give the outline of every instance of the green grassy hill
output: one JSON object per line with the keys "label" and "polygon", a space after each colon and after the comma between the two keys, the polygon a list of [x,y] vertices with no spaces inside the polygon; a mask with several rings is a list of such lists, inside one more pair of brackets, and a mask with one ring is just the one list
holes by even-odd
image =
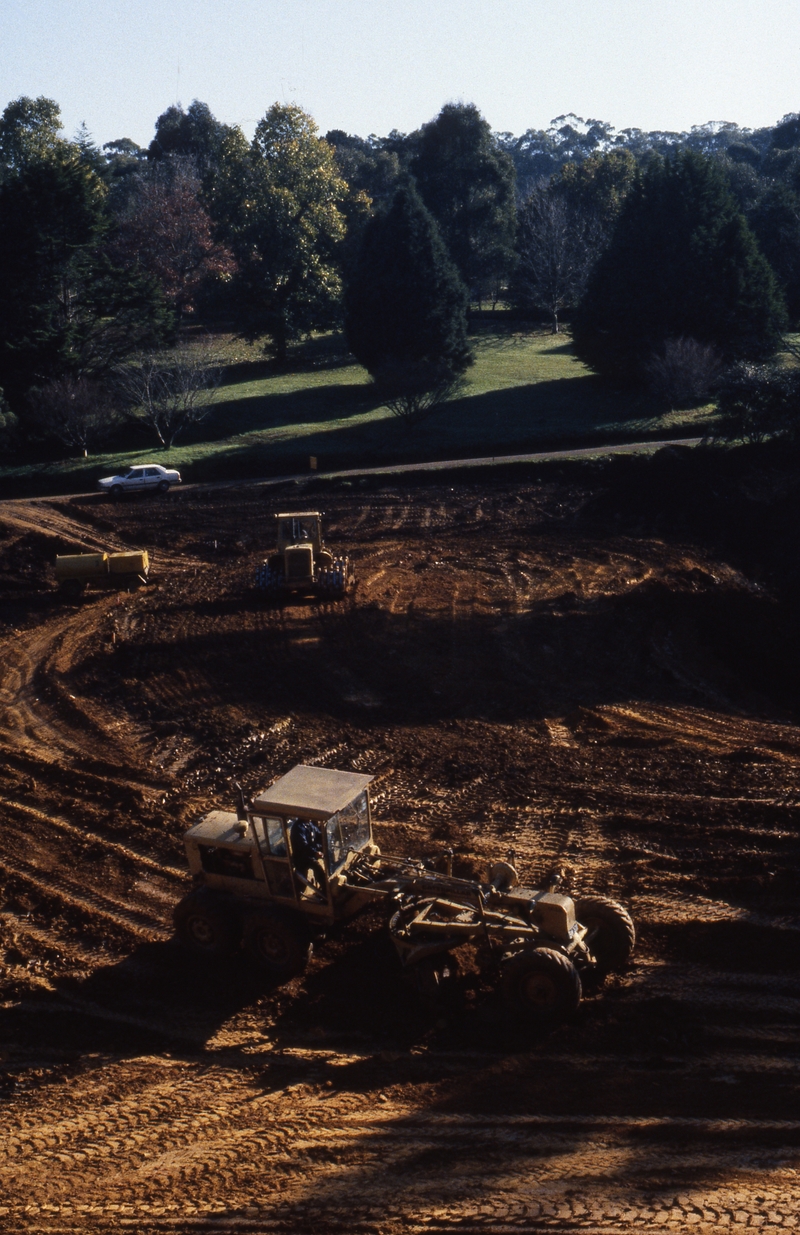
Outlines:
{"label": "green grassy hill", "polygon": [[497,454],[703,432],[714,410],[712,406],[672,413],[640,394],[612,391],[573,356],[569,336],[481,326],[473,339],[476,359],[461,395],[411,431],[375,399],[366,372],[348,356],[338,335],[321,336],[294,350],[289,371],[274,372],[254,348],[228,338],[219,343],[228,366],[208,417],[166,453],[142,436],[142,448],[53,463],[0,468],[0,484],[9,492],[91,489],[98,477],[150,459],[180,468],[186,481],[276,474],[307,469],[309,456],[317,456],[319,469]]}

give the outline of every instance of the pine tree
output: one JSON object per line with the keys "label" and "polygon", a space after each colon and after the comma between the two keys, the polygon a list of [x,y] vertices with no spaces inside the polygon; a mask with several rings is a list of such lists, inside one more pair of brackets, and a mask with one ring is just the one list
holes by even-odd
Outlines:
{"label": "pine tree", "polygon": [[413,419],[447,398],[472,359],[467,339],[467,293],[435,223],[411,184],[399,188],[387,213],[373,217],[367,225],[358,262],[345,297],[346,332],[350,349],[371,375],[394,412]]}
{"label": "pine tree", "polygon": [[668,160],[654,159],[639,176],[627,198],[608,248],[598,262],[573,325],[577,354],[598,372],[629,383],[639,381],[649,357],[669,339],[690,338],[715,348],[725,360],[764,358],[774,350],[785,323],[785,311],[775,277],[729,190],[722,170],[711,160],[689,150]]}

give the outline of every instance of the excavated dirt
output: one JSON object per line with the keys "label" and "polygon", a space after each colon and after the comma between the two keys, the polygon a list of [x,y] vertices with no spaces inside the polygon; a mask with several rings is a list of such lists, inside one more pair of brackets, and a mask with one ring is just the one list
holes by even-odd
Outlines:
{"label": "excavated dirt", "polygon": [[[800,1060],[797,1053],[800,740],[793,600],[775,537],[759,552],[756,512],[765,510],[760,473],[729,488],[720,507],[660,509],[643,464],[620,497],[599,472],[571,479],[341,487],[323,494],[252,486],[187,491],[113,505],[90,497],[0,504],[0,939],[1,1231],[464,1232],[783,1229],[800,1224]],[[454,847],[457,871],[478,872],[513,847],[527,883],[559,868],[570,893],[594,890],[626,901],[640,930],[635,965],[585,1001],[575,1022],[537,1039],[513,1024],[491,990],[475,981],[458,1003],[429,1010],[403,986],[378,918],[366,917],[318,946],[306,976],[274,991],[242,961],[209,967],[184,954],[171,939],[171,907],[187,888],[180,835],[207,808],[232,805],[231,780],[256,791],[299,761],[372,772],[380,843],[420,855]],[[359,586],[345,603],[266,605],[250,588],[254,565],[269,548],[272,512],[312,505],[324,508],[329,542],[355,558]],[[152,585],[136,593],[92,593],[78,606],[58,602],[48,572],[56,551],[148,547],[154,560]]]}

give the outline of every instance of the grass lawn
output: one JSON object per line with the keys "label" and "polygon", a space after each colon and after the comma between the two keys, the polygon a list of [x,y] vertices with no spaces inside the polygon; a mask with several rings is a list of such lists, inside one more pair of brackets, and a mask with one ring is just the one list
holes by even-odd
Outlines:
{"label": "grass lawn", "polygon": [[98,477],[150,459],[178,467],[186,480],[266,475],[307,468],[309,456],[317,456],[320,470],[337,467],[500,454],[655,437],[702,434],[714,413],[713,406],[671,413],[644,395],[612,391],[573,356],[569,336],[487,327],[482,323],[474,336],[475,364],[468,372],[463,393],[411,431],[375,400],[366,372],[347,355],[338,336],[322,336],[295,350],[289,370],[275,373],[248,345],[226,338],[222,343],[227,375],[207,418],[165,453],[143,439],[142,449],[53,463],[0,468],[0,485],[11,492],[91,489]]}

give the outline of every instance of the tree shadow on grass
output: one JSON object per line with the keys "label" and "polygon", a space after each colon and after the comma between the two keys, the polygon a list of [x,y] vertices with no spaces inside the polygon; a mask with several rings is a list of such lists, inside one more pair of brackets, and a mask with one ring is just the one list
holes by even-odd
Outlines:
{"label": "tree shadow on grass", "polygon": [[368,385],[354,383],[338,384],[332,383],[308,387],[297,391],[254,395],[242,398],[224,399],[224,389],[213,405],[209,415],[182,438],[182,445],[219,440],[243,434],[295,425],[319,424],[323,426],[331,421],[360,415],[381,405]]}
{"label": "tree shadow on grass", "polygon": [[[466,396],[443,405],[420,423],[408,423],[389,415],[365,422],[359,418],[382,407],[369,385],[327,385],[300,391],[217,403],[210,417],[182,440],[184,445],[219,442],[221,451],[187,466],[186,479],[209,478],[217,472],[263,474],[280,466],[298,466],[298,459],[312,453],[320,459],[320,468],[455,458],[466,458],[603,444],[648,436],[663,414],[663,408],[641,395],[613,393],[596,377],[589,375],[573,379],[548,381]],[[261,440],[254,435],[272,430],[276,433]],[[293,433],[292,426],[303,426],[303,433]]]}

